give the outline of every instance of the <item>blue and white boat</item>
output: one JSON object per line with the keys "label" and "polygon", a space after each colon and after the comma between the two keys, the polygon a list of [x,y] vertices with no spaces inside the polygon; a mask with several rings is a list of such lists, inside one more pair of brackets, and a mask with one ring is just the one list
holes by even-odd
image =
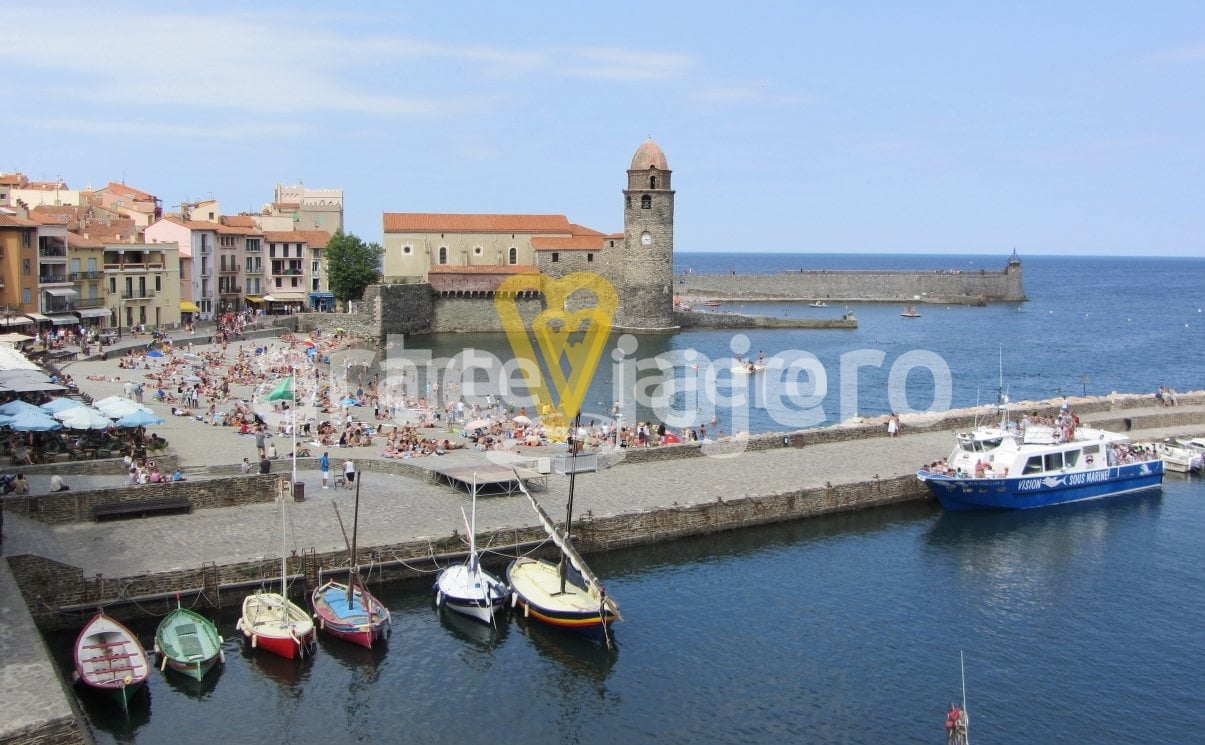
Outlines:
{"label": "blue and white boat", "polygon": [[956,433],[957,443],[949,459],[922,468],[917,474],[947,511],[962,511],[1033,508],[1106,497],[1160,487],[1165,466],[1154,446],[1132,443],[1126,435],[1069,424],[1012,423],[1008,420],[1007,411],[1002,405],[1000,423],[977,427],[970,432]]}

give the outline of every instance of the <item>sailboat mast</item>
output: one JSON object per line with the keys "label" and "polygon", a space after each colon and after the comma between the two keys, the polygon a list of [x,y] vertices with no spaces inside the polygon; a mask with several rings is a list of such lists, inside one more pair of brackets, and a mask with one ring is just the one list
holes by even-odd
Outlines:
{"label": "sailboat mast", "polygon": [[358,515],[360,500],[360,487],[363,480],[363,473],[356,481],[356,491],[353,518],[353,527],[350,552],[351,567],[347,589],[347,604],[349,608],[354,607],[353,599],[355,586],[359,584],[359,569],[357,561]]}
{"label": "sailboat mast", "polygon": [[477,497],[477,475],[475,470],[473,474],[471,497],[472,498],[471,507],[471,516],[469,528],[470,558],[470,573],[476,574],[478,570],[478,561],[475,543],[475,521]]}
{"label": "sailboat mast", "polygon": [[960,665],[962,681],[962,712],[966,722],[964,730],[964,745],[970,745],[969,740],[969,714],[967,713],[965,675],[964,653],[960,649]]}
{"label": "sailboat mast", "polygon": [[[564,536],[567,543],[571,538],[571,528],[576,472],[576,464],[577,456],[580,445],[576,438],[580,427],[580,409],[573,420],[572,429],[568,437],[568,441],[570,445],[570,463],[569,486],[567,505],[567,512],[564,530]],[[564,593],[566,589],[567,573],[566,568],[567,558],[562,550],[559,566],[559,571],[561,583],[560,592]]]}

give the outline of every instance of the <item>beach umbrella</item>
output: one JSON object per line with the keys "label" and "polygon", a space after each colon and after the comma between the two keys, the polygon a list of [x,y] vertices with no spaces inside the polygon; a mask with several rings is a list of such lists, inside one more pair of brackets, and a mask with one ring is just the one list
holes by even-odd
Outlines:
{"label": "beach umbrella", "polygon": [[525,426],[530,425],[533,421],[525,415],[519,415],[512,418],[513,423]]}
{"label": "beach umbrella", "polygon": [[268,395],[263,398],[264,401],[293,401],[293,376],[291,375],[281,381]]}
{"label": "beach umbrella", "polygon": [[55,416],[66,428],[76,430],[103,430],[113,426],[113,421],[98,411],[90,407],[82,406],[58,412]]}
{"label": "beach umbrella", "polygon": [[671,433],[668,433],[660,439],[663,444],[677,444],[681,442],[680,438],[678,436]]}
{"label": "beach umbrella", "polygon": [[66,386],[46,381],[42,381],[31,379],[19,380],[12,380],[0,381],[0,390],[4,390],[12,392],[33,392],[56,391],[66,390]]}
{"label": "beach umbrella", "polygon": [[120,399],[103,405],[99,401],[93,406],[106,416],[112,419],[118,419],[139,411],[153,414],[153,410],[143,405],[127,399]]}
{"label": "beach umbrella", "polygon": [[0,414],[10,416],[14,416],[26,412],[32,412],[38,414],[49,415],[39,407],[22,400],[15,400],[10,402],[0,405]]}
{"label": "beach umbrella", "polygon": [[14,416],[6,425],[15,431],[48,431],[61,429],[62,425],[44,412],[37,411],[35,406],[35,411],[25,411]]}
{"label": "beach umbrella", "polygon": [[482,429],[488,429],[493,423],[487,419],[478,419],[466,423],[465,428],[469,430]]}
{"label": "beach umbrella", "polygon": [[41,409],[52,414],[74,408],[84,407],[85,405],[80,401],[66,397],[57,397],[40,406]]}
{"label": "beach umbrella", "polygon": [[147,352],[145,356],[148,357],[160,358],[164,356],[161,352],[155,349],[151,349],[151,350]]}
{"label": "beach umbrella", "polygon": [[135,411],[119,419],[115,422],[118,427],[142,427],[152,425],[161,424],[165,421],[149,411]]}

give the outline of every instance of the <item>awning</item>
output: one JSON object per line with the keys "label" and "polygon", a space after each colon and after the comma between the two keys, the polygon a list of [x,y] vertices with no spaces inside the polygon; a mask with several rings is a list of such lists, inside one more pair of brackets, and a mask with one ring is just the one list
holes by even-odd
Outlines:
{"label": "awning", "polygon": [[54,287],[52,288],[44,288],[42,291],[52,296],[59,297],[78,297],[78,291],[72,288],[64,288]]}
{"label": "awning", "polygon": [[33,322],[31,319],[23,315],[21,316],[17,316],[2,318],[0,318],[0,326],[7,327],[25,325]]}
{"label": "awning", "polygon": [[48,317],[55,326],[61,325],[73,325],[78,323],[79,319],[73,315],[52,315]]}
{"label": "awning", "polygon": [[98,308],[94,309],[81,309],[76,311],[81,318],[104,318],[110,316],[110,311],[103,308]]}
{"label": "awning", "polygon": [[198,313],[200,312],[200,308],[194,303],[183,299],[179,304],[179,310],[183,312]]}
{"label": "awning", "polygon": [[313,299],[333,299],[335,295],[331,292],[310,292],[309,297]]}
{"label": "awning", "polygon": [[263,298],[259,296],[253,295],[246,295],[245,300],[250,303],[258,304],[263,302]]}
{"label": "awning", "polygon": [[29,312],[24,314],[24,315],[33,320],[37,322],[48,322],[51,320],[49,317],[39,313],[33,312]]}
{"label": "awning", "polygon": [[301,302],[305,300],[305,294],[301,292],[278,292],[263,296],[263,299],[268,302]]}

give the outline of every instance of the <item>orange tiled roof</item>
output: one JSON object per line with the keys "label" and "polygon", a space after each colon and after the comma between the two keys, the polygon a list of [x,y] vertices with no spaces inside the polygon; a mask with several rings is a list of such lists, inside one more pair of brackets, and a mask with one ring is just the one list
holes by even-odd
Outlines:
{"label": "orange tiled roof", "polygon": [[67,237],[67,242],[69,247],[80,248],[103,248],[105,244],[101,241],[88,237],[83,236],[73,232],[68,232]]}
{"label": "orange tiled roof", "polygon": [[228,235],[261,235],[261,231],[253,226],[239,226],[226,224],[220,226],[218,230],[219,234]]}
{"label": "orange tiled roof", "polygon": [[624,233],[620,232],[618,233],[614,233],[608,234],[604,237],[609,240],[613,239],[616,240],[622,240],[624,237]]}
{"label": "orange tiled roof", "polygon": [[32,190],[52,191],[57,190],[69,190],[65,182],[61,181],[31,181],[26,184],[24,188]]}
{"label": "orange tiled roof", "polygon": [[575,223],[570,225],[573,236],[603,236],[604,234],[598,231]]}
{"label": "orange tiled roof", "polygon": [[599,251],[603,249],[603,239],[602,234],[596,235],[576,235],[568,237],[554,237],[536,236],[531,239],[532,248],[537,251],[568,250],[588,250]]}
{"label": "orange tiled roof", "polygon": [[219,224],[214,222],[204,221],[189,220],[180,222],[183,226],[192,230],[205,230],[218,231],[223,227]]}
{"label": "orange tiled roof", "polygon": [[571,234],[570,222],[562,215],[479,214],[408,213],[383,213],[384,232],[391,233],[552,233]]}
{"label": "orange tiled roof", "polygon": [[105,189],[106,190],[126,196],[136,200],[154,200],[155,196],[124,184],[115,182],[109,182]]}
{"label": "orange tiled roof", "polygon": [[504,265],[436,265],[429,268],[428,274],[516,274],[539,273],[538,267],[527,265],[514,265],[506,264]]}
{"label": "orange tiled roof", "polygon": [[8,174],[0,173],[0,185],[3,185],[19,187],[23,184],[27,182],[26,177],[20,173],[14,173]]}
{"label": "orange tiled roof", "polygon": [[224,224],[230,227],[257,228],[257,224],[255,216],[249,215],[235,215],[233,216],[225,216],[221,218]]}
{"label": "orange tiled roof", "polygon": [[26,218],[13,214],[11,214],[0,210],[0,227],[14,227],[29,228],[36,227],[38,224]]}
{"label": "orange tiled roof", "polygon": [[30,212],[30,219],[40,225],[55,225],[64,226],[68,224],[69,220],[67,216],[56,214],[50,214],[39,211],[36,208]]}

